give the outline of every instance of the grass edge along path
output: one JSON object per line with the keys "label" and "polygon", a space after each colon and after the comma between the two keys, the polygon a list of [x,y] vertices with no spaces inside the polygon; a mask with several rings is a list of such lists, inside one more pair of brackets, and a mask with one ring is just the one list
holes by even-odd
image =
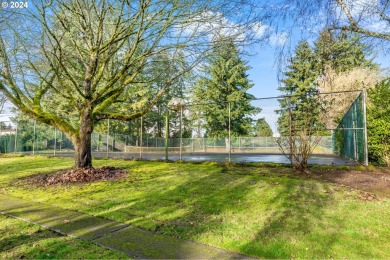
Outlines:
{"label": "grass edge along path", "polygon": [[0,194],[0,213],[4,215],[19,219],[34,224],[39,225],[45,228],[61,234],[85,240],[93,243],[99,246],[124,253],[131,257],[146,259],[177,259],[181,258],[194,259],[234,259],[249,258],[246,256],[229,252],[213,247],[194,242],[152,233],[148,231],[125,224],[77,212],[46,206],[42,204],[28,201],[12,197],[4,194]]}

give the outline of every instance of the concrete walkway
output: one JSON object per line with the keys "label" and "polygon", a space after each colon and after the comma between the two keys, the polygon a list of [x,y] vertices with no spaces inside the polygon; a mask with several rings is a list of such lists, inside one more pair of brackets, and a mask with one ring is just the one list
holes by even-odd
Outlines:
{"label": "concrete walkway", "polygon": [[6,195],[0,194],[0,213],[12,217],[36,224],[53,231],[66,235],[85,240],[100,246],[121,252],[135,258],[168,259],[240,259],[248,257],[205,245],[172,237],[160,235],[125,224],[90,215],[58,208],[20,199]]}

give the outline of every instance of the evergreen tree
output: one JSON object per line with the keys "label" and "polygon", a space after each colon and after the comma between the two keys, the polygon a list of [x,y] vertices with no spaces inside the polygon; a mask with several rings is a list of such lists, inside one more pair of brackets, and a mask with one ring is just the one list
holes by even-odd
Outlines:
{"label": "evergreen tree", "polygon": [[367,57],[370,53],[369,48],[364,44],[360,42],[358,36],[349,34],[343,32],[336,35],[335,32],[326,29],[321,32],[319,37],[314,46],[314,52],[317,57],[317,68],[318,72],[324,74],[327,69],[331,69],[337,73],[345,72],[357,67],[370,68],[376,68],[377,66],[372,59],[368,59]]}
{"label": "evergreen tree", "polygon": [[388,78],[379,83],[375,88],[369,89],[368,94],[369,100],[367,110],[367,123],[368,145],[368,150],[369,160],[377,162],[384,163],[390,168],[390,79]]}
{"label": "evergreen tree", "polygon": [[253,136],[256,137],[268,137],[273,136],[273,132],[271,128],[265,119],[266,118],[262,118],[255,120],[253,127]]}
{"label": "evergreen tree", "polygon": [[[295,55],[291,58],[288,70],[284,73],[285,77],[282,81],[283,85],[277,89],[290,97],[279,100],[281,109],[277,112],[281,115],[278,120],[279,131],[281,135],[289,135],[290,131],[295,131],[303,128],[308,124],[310,125],[318,122],[318,117],[319,113],[318,108],[318,102],[315,96],[317,89],[316,80],[318,76],[318,72],[316,69],[316,58],[307,41],[301,41],[297,46],[295,50]],[[294,129],[290,129],[290,122],[295,124],[293,126]]]}
{"label": "evergreen tree", "polygon": [[[177,79],[175,84],[172,84],[156,103],[156,104],[146,116],[145,126],[147,126],[149,132],[152,136],[163,137],[165,132],[165,117],[168,107],[168,103],[174,98],[186,99],[185,95],[187,83],[191,76],[190,72],[182,75]],[[172,54],[168,52],[163,52],[154,59],[148,73],[155,79],[153,83],[153,88],[157,91],[161,90],[164,86],[166,79],[170,77],[176,71],[187,68],[188,65],[185,60],[183,52],[179,54],[176,59],[172,60]],[[179,121],[180,113],[174,113],[170,110],[170,128],[169,126],[170,131],[169,136],[179,136]],[[183,127],[188,126],[187,118],[183,117]],[[187,130],[188,127],[184,129]]]}
{"label": "evergreen tree", "polygon": [[[289,120],[300,122],[298,125],[307,124],[320,124],[318,123],[320,113],[319,108],[320,104],[315,94],[318,92],[318,87],[317,80],[321,75],[325,75],[330,70],[336,73],[346,72],[358,67],[365,68],[377,68],[377,66],[372,60],[367,58],[369,51],[368,47],[360,42],[356,36],[343,33],[336,35],[335,33],[325,29],[321,33],[313,48],[305,41],[300,42],[296,48],[294,57],[292,58],[284,79],[282,80],[283,86],[278,89],[286,95],[294,95],[291,98],[280,100],[281,110],[279,113],[281,115],[278,121],[280,134],[285,135],[290,131],[289,126]],[[291,119],[287,108],[289,108],[289,102],[291,102]],[[305,113],[309,117],[304,120]]]}
{"label": "evergreen tree", "polygon": [[228,109],[230,101],[231,111],[231,134],[234,136],[244,136],[249,134],[252,120],[250,116],[260,112],[260,109],[256,108],[250,104],[250,100],[254,98],[252,95],[246,92],[254,85],[249,82],[247,71],[250,68],[244,60],[240,57],[239,52],[233,41],[228,39],[223,44],[215,45],[208,65],[204,66],[204,75],[202,75],[193,90],[193,99],[194,103],[200,103],[205,105],[198,106],[194,106],[192,113],[196,115],[198,121],[194,124],[202,125],[207,137],[227,136],[229,121]]}

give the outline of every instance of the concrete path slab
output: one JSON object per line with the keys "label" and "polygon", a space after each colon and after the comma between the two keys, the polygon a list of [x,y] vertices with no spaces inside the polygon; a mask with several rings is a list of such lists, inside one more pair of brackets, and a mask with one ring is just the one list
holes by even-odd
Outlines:
{"label": "concrete path slab", "polygon": [[68,235],[86,240],[92,240],[114,231],[124,228],[128,225],[81,213],[43,205],[39,203],[34,203],[0,194],[0,212],[3,214],[14,217],[43,226],[48,229],[53,230],[59,233]]}
{"label": "concrete path slab", "polygon": [[238,259],[249,258],[246,256],[229,252],[213,247],[172,237],[161,235],[125,224],[77,212],[54,207],[20,199],[6,195],[0,193],[0,213],[32,223],[36,224],[59,233],[86,240],[103,247],[122,252],[134,258],[150,259]]}
{"label": "concrete path slab", "polygon": [[116,232],[108,234],[96,240],[95,243],[104,247],[111,248],[115,248],[124,253],[135,258],[162,259],[238,259],[249,258],[246,256],[232,253],[217,248],[172,237],[157,234],[131,226],[130,226]]}

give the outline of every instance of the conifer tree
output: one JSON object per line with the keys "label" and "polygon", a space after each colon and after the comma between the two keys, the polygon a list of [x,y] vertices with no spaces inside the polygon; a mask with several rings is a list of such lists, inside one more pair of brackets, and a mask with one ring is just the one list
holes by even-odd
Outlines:
{"label": "conifer tree", "polygon": [[320,111],[321,107],[317,94],[317,85],[316,80],[318,76],[318,72],[316,69],[316,58],[309,44],[305,41],[301,41],[297,46],[295,50],[295,54],[292,58],[288,67],[288,70],[284,73],[285,77],[282,81],[284,85],[278,89],[284,92],[287,97],[283,99],[279,100],[281,108],[278,112],[280,115],[278,122],[279,132],[282,136],[278,141],[279,146],[282,151],[287,157],[295,170],[299,172],[305,172],[306,170],[309,157],[320,140],[318,133],[322,128],[320,121]]}
{"label": "conifer tree", "polygon": [[252,120],[250,116],[260,112],[260,109],[256,108],[250,104],[250,100],[255,97],[247,92],[253,85],[248,78],[247,70],[251,67],[240,57],[238,49],[232,40],[228,39],[222,44],[215,45],[208,64],[204,68],[203,73],[193,91],[193,102],[205,104],[200,106],[194,106],[192,112],[198,114],[198,126],[200,121],[203,128],[206,132],[206,137],[214,137],[227,136],[229,120],[228,109],[230,102],[231,110],[231,132],[233,136],[244,136],[249,134]]}
{"label": "conifer tree", "polygon": [[[295,50],[295,55],[291,59],[288,70],[284,73],[285,77],[282,81],[283,85],[277,89],[290,97],[279,100],[281,108],[278,112],[280,115],[278,121],[280,135],[287,135],[291,132],[290,123],[295,122],[294,126],[301,128],[305,124],[312,124],[318,120],[318,104],[317,99],[313,98],[313,95],[317,93],[316,82],[318,75],[316,68],[316,58],[307,41],[301,41],[297,46]],[[307,120],[309,114],[311,119]]]}
{"label": "conifer tree", "polygon": [[357,67],[370,68],[372,69],[377,67],[372,58],[368,59],[367,57],[370,53],[369,48],[364,44],[360,42],[358,36],[349,34],[343,32],[337,35],[332,31],[325,29],[320,34],[319,39],[315,42],[314,51],[315,55],[318,57],[317,62],[317,68],[318,72],[324,74],[326,70],[330,69],[336,72],[336,73],[345,72]]}
{"label": "conifer tree", "polygon": [[368,90],[368,98],[369,100],[367,110],[367,122],[368,130],[367,128],[368,140],[368,154],[371,161],[383,163],[390,167],[390,77],[377,84],[374,88]]}
{"label": "conifer tree", "polygon": [[264,119],[266,118],[260,118],[256,120],[253,126],[253,136],[256,137],[268,137],[273,136],[273,132],[270,126],[266,120]]}

